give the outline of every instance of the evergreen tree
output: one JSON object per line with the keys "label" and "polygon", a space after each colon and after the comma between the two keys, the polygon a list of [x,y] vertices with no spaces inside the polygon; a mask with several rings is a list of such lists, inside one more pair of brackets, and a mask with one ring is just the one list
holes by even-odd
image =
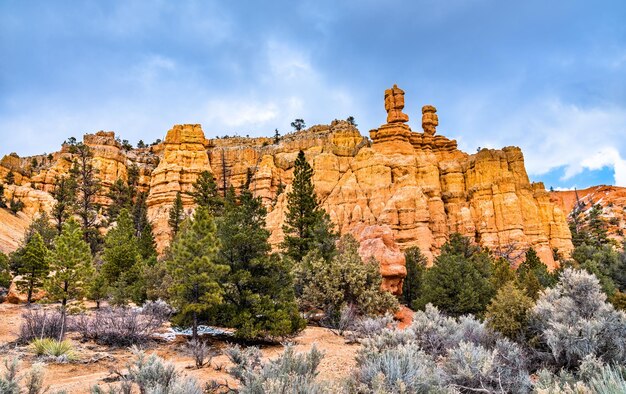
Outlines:
{"label": "evergreen tree", "polygon": [[110,230],[105,237],[104,243],[103,258],[104,262],[101,268],[101,272],[107,283],[111,286],[111,290],[115,289],[116,303],[125,303],[127,299],[131,298],[135,301],[141,301],[142,296],[140,286],[141,258],[135,235],[135,230],[132,219],[127,209],[122,209],[118,216],[116,227]]}
{"label": "evergreen tree", "polygon": [[138,239],[138,246],[141,257],[146,260],[156,257],[156,243],[154,238],[152,225],[149,221],[147,215],[146,193],[138,193],[133,209],[133,219],[136,232],[136,236]]}
{"label": "evergreen tree", "polygon": [[9,208],[14,215],[23,210],[24,206],[23,202],[21,200],[17,199],[13,196],[12,196],[9,203]]}
{"label": "evergreen tree", "polygon": [[5,179],[5,181],[7,185],[11,185],[15,184],[15,176],[13,172],[14,171],[9,171],[6,176]]}
{"label": "evergreen tree", "polygon": [[140,172],[139,167],[135,163],[127,167],[127,182],[131,198],[135,198],[137,194],[137,189],[140,176]]}
{"label": "evergreen tree", "polygon": [[[553,286],[556,282],[556,278],[548,271],[547,267],[539,258],[536,252],[533,248],[529,248],[525,256],[525,260],[518,268],[517,273],[522,283],[527,279],[524,277],[532,273],[537,279],[542,289],[548,287]],[[530,281],[535,282],[531,278]],[[532,294],[533,298],[535,294]],[[530,292],[534,293],[534,291]]]}
{"label": "evergreen tree", "polygon": [[306,125],[303,119],[296,119],[291,123],[291,127],[294,128],[295,131],[300,131],[306,128]]}
{"label": "evergreen tree", "polygon": [[436,258],[432,267],[425,272],[422,294],[413,304],[413,309],[424,309],[429,302],[451,316],[458,316],[470,313],[480,316],[485,310],[489,302],[495,293],[491,280],[492,262],[488,253],[476,245],[473,245],[469,239],[458,234],[453,234],[450,239],[442,248],[441,254]]}
{"label": "evergreen tree", "polygon": [[422,289],[423,279],[428,261],[426,257],[421,252],[420,247],[410,247],[405,251],[406,267],[407,273],[403,282],[402,297],[403,303],[410,306],[415,299],[419,298]]}
{"label": "evergreen tree", "polygon": [[591,244],[597,247],[608,244],[608,239],[607,235],[606,224],[601,216],[603,212],[602,206],[599,204],[595,204],[589,212],[588,217],[588,231],[590,239]]}
{"label": "evergreen tree", "polygon": [[7,208],[6,200],[4,196],[5,186],[2,184],[0,184],[0,208]]}
{"label": "evergreen tree", "polygon": [[317,248],[321,250],[324,258],[329,259],[335,251],[334,243],[337,236],[332,230],[332,224],[328,215],[320,206],[315,193],[312,181],[313,171],[306,159],[303,151],[300,151],[295,162],[292,190],[287,195],[288,209],[283,227],[285,238],[282,246],[286,254],[297,262],[301,260],[310,250]]}
{"label": "evergreen tree", "polygon": [[62,177],[55,177],[55,184],[52,194],[56,201],[52,209],[52,216],[55,222],[57,231],[60,234],[62,230],[63,224],[70,216],[76,199],[76,181],[71,177]]}
{"label": "evergreen tree", "polygon": [[516,277],[516,273],[509,262],[509,261],[504,258],[494,258],[493,263],[493,268],[491,278],[491,283],[495,291],[497,291],[509,283],[515,281]]}
{"label": "evergreen tree", "polygon": [[96,308],[99,309],[100,307],[101,301],[105,299],[109,293],[109,287],[106,278],[100,269],[100,271],[95,271],[91,279],[88,283],[87,294],[87,298],[92,301],[96,302]]}
{"label": "evergreen tree", "polygon": [[0,251],[0,288],[3,288],[7,289],[9,287],[12,280],[12,276],[10,271],[9,262],[9,258],[4,254]]}
{"label": "evergreen tree", "polygon": [[49,266],[50,274],[45,281],[45,288],[50,299],[61,302],[62,325],[59,340],[63,340],[65,330],[67,301],[71,299],[82,299],[87,293],[89,281],[93,275],[93,269],[91,253],[89,246],[84,240],[82,232],[76,221],[70,220],[64,224],[62,232],[54,242],[54,248],[46,255]]}
{"label": "evergreen tree", "polygon": [[33,291],[40,287],[49,270],[46,260],[47,250],[40,234],[36,232],[25,246],[21,260],[21,265],[18,271],[22,278],[17,285],[27,288],[27,303],[30,305],[32,298]]}
{"label": "evergreen tree", "polygon": [[274,144],[278,144],[280,141],[280,137],[281,137],[279,132],[278,129],[275,129],[274,138]]}
{"label": "evergreen tree", "polygon": [[270,233],[265,227],[266,210],[259,197],[254,197],[249,189],[245,188],[239,196],[239,204],[234,203],[232,194],[225,205],[224,212],[218,223],[218,236],[221,244],[218,254],[218,262],[230,267],[230,271],[224,281],[224,302],[218,307],[220,323],[237,329],[236,336],[247,339],[282,337],[294,333],[303,327],[304,322],[299,315],[292,286],[293,280],[286,262],[277,255],[269,255],[271,247],[268,241]]}
{"label": "evergreen tree", "polygon": [[202,171],[193,185],[193,191],[187,194],[193,197],[195,203],[199,206],[206,207],[212,215],[219,215],[220,212],[223,205],[223,200],[219,195],[217,186],[213,174],[208,171]]}
{"label": "evergreen tree", "polygon": [[169,211],[169,218],[168,223],[172,232],[172,237],[175,238],[179,231],[181,222],[184,218],[184,212],[182,198],[180,192],[177,192],[175,199],[172,206]]}
{"label": "evergreen tree", "polygon": [[216,234],[216,226],[213,219],[206,208],[200,207],[196,210],[194,218],[185,224],[171,246],[171,257],[167,264],[167,268],[172,280],[170,291],[173,305],[178,308],[180,316],[191,318],[192,324],[192,339],[197,340],[198,336],[197,330],[199,314],[207,311],[221,303],[223,291],[219,283],[229,270],[227,265],[217,263],[216,261],[219,244]]}
{"label": "evergreen tree", "polygon": [[346,120],[349,124],[355,127],[357,127],[357,124],[356,124],[354,116],[349,116]]}
{"label": "evergreen tree", "polygon": [[93,154],[88,146],[81,142],[70,147],[70,152],[76,156],[73,166],[70,171],[71,175],[76,182],[76,207],[75,212],[80,218],[84,238],[88,242],[93,253],[98,249],[100,241],[99,233],[96,227],[97,213],[98,205],[94,202],[101,187],[99,180],[95,177],[97,172],[91,161]]}
{"label": "evergreen tree", "polygon": [[121,209],[130,209],[132,204],[132,199],[131,190],[127,184],[120,178],[118,178],[115,183],[111,186],[107,195],[111,202],[107,210],[108,217],[110,221],[115,221]]}
{"label": "evergreen tree", "polygon": [[58,234],[57,234],[55,229],[50,223],[50,218],[47,213],[44,211],[37,216],[29,226],[24,235],[24,244],[28,243],[34,234],[37,233],[41,236],[43,240],[45,245],[48,249],[52,247],[54,240]]}
{"label": "evergreen tree", "polygon": [[144,141],[140,139],[137,144],[137,148],[142,149],[146,147],[146,145]]}

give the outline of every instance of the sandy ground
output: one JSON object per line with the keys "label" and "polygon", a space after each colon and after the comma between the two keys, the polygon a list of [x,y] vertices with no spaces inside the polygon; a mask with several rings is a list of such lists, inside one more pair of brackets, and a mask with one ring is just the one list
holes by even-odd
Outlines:
{"label": "sandy ground", "polygon": [[[82,343],[69,334],[80,356],[78,361],[65,364],[57,364],[44,361],[34,356],[27,346],[18,346],[14,344],[19,329],[21,312],[26,307],[0,303],[0,360],[17,356],[22,360],[22,367],[27,368],[35,362],[44,362],[45,384],[50,387],[50,392],[64,390],[70,393],[88,393],[91,386],[98,384],[105,387],[115,376],[114,370],[122,370],[134,358],[129,349],[104,347],[91,342]],[[336,381],[346,377],[355,364],[355,355],[360,345],[346,343],[344,338],[333,333],[329,330],[318,327],[309,327],[291,341],[298,352],[309,351],[314,344],[326,355],[319,366],[319,380]],[[153,342],[145,347],[146,353],[155,353],[175,365],[183,374],[197,378],[201,383],[217,380],[222,382],[226,381],[231,387],[235,387],[235,381],[226,371],[231,364],[222,351],[228,344],[222,341],[214,341],[214,346],[220,354],[212,359],[210,365],[199,369],[193,367],[193,359],[184,353],[184,340],[173,342]],[[264,358],[274,358],[283,351],[283,345],[274,345],[261,347]],[[3,364],[0,371],[4,372]]]}

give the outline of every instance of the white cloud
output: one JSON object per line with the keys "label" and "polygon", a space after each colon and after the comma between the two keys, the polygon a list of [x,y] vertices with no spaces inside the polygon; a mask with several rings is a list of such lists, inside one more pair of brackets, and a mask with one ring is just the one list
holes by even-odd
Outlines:
{"label": "white cloud", "polygon": [[619,152],[626,152],[626,108],[617,106],[595,107],[585,107],[566,103],[559,99],[551,98],[533,101],[508,113],[494,112],[494,116],[485,121],[486,113],[482,111],[482,118],[476,119],[469,123],[470,131],[462,141],[464,148],[473,151],[472,145],[500,147],[508,145],[519,145],[524,153],[527,171],[531,175],[540,176],[556,168],[564,167],[564,175],[562,180],[566,181],[586,170],[598,170],[605,167],[612,168],[615,172],[615,185],[626,186],[626,161]]}

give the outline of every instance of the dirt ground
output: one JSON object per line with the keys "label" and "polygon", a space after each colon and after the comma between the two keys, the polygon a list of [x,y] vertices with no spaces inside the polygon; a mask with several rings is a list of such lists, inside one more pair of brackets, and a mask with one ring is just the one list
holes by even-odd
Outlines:
{"label": "dirt ground", "polygon": [[[27,346],[18,346],[14,343],[19,329],[23,305],[0,304],[0,360],[18,356],[22,361],[22,371],[37,362],[44,362],[45,378],[45,385],[49,387],[49,392],[64,390],[70,393],[89,393],[90,387],[96,384],[106,387],[109,381],[115,378],[115,370],[122,370],[134,357],[128,348],[112,348],[98,345],[91,342],[82,343],[70,335],[69,336],[81,358],[77,361],[65,364],[50,363],[36,357]],[[344,338],[333,333],[330,330],[318,327],[308,327],[299,335],[291,340],[298,352],[309,351],[314,344],[325,354],[319,368],[319,380],[335,381],[346,377],[355,364],[355,355],[360,345],[346,343]],[[173,363],[179,371],[186,375],[195,377],[201,384],[214,380],[228,383],[231,387],[235,387],[235,381],[226,371],[231,364],[221,351],[228,345],[221,340],[213,343],[220,354],[212,359],[210,365],[195,370],[193,359],[184,353],[184,339],[172,342],[153,342],[144,347],[147,353],[155,353],[169,362]],[[274,358],[283,351],[283,345],[274,345],[261,347],[264,358]],[[4,373],[4,364],[0,368],[0,373]]]}

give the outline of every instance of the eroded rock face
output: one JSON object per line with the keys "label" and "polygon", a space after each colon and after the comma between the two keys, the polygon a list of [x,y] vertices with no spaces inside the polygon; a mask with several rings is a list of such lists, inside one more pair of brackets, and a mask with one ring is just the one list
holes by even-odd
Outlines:
{"label": "eroded rock face", "polygon": [[373,226],[359,225],[354,228],[352,232],[360,243],[359,254],[364,261],[374,258],[380,264],[380,271],[383,278],[382,288],[386,290],[398,295],[402,293],[402,286],[403,280],[406,276],[406,263],[404,254],[400,249],[395,241],[394,234],[390,227],[386,226],[373,225]]}
{"label": "eroded rock face", "polygon": [[[282,228],[286,209],[286,194],[290,190],[294,163],[299,150],[303,150],[314,171],[314,183],[318,197],[341,233],[351,233],[361,238],[371,253],[380,259],[386,288],[397,292],[401,285],[403,262],[398,251],[416,245],[432,261],[452,232],[458,232],[485,246],[495,249],[511,245],[521,250],[533,246],[549,267],[554,267],[551,249],[556,248],[566,256],[573,249],[564,211],[550,200],[550,196],[542,184],[531,184],[525,170],[523,155],[519,148],[511,147],[468,154],[457,149],[457,142],[435,133],[438,120],[434,106],[425,106],[422,111],[422,132],[413,132],[404,113],[404,92],[396,86],[385,92],[385,107],[388,113],[387,123],[370,132],[371,141],[366,138],[352,125],[343,120],[284,135],[277,144],[272,138],[223,138],[207,140],[199,124],[175,125],[162,143],[146,148],[123,151],[112,133],[99,132],[84,139],[94,149],[94,157],[105,185],[127,176],[129,167],[134,165],[140,168],[140,188],[148,192],[149,217],[153,224],[158,247],[161,252],[169,243],[168,213],[177,192],[182,192],[185,210],[193,211],[193,200],[184,193],[190,190],[199,173],[205,170],[213,172],[221,193],[231,185],[238,189],[244,184],[248,169],[253,173],[251,187],[268,208],[267,226],[271,233],[270,241],[277,246],[283,238]],[[39,168],[21,172],[20,186],[41,193],[50,192],[55,176],[67,174],[72,155],[64,148]],[[0,178],[8,172],[8,167],[26,166],[31,159],[12,156],[0,161]]]}

